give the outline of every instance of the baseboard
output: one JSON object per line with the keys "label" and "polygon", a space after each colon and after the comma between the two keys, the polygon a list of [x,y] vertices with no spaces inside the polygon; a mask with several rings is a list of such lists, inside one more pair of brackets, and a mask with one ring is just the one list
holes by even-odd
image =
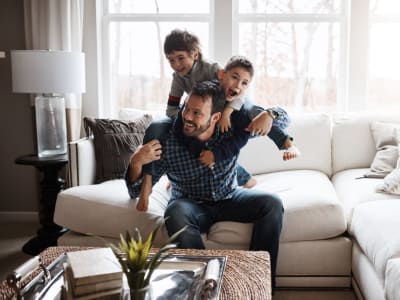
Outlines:
{"label": "baseboard", "polygon": [[0,223],[9,222],[39,222],[38,219],[38,212],[32,211],[26,211],[28,212],[20,211],[12,211],[10,212],[0,212]]}

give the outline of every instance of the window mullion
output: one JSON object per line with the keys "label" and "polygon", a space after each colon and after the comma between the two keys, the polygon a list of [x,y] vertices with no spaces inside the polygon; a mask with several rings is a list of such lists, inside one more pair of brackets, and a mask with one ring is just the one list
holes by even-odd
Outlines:
{"label": "window mullion", "polygon": [[348,95],[348,110],[351,111],[363,110],[366,108],[367,94],[368,68],[368,51],[369,27],[369,1],[361,0],[355,0],[351,2],[350,22],[349,55],[349,77],[348,88],[349,86]]}
{"label": "window mullion", "polygon": [[213,41],[214,49],[214,59],[222,65],[229,59],[232,54],[232,23],[232,0],[213,0],[214,10],[214,43]]}

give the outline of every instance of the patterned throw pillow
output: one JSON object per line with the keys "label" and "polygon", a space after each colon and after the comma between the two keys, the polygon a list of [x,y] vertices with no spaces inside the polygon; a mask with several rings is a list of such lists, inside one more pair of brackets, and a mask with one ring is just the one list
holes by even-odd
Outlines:
{"label": "patterned throw pillow", "polygon": [[95,152],[96,166],[96,178],[95,182],[98,183],[113,179],[123,178],[129,161],[130,156],[142,143],[145,131],[153,118],[147,114],[135,120],[128,121],[105,119],[99,119],[86,117],[83,119],[85,131],[88,137],[93,135]]}

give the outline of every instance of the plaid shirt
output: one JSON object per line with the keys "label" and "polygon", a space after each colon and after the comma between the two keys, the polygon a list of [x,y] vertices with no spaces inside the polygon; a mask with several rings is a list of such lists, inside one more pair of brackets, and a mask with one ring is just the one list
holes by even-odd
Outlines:
{"label": "plaid shirt", "polygon": [[[230,198],[233,192],[237,187],[237,181],[236,177],[237,173],[236,165],[238,156],[236,155],[232,158],[216,162],[213,169],[211,169],[201,164],[197,156],[193,155],[188,149],[187,143],[190,139],[185,140],[179,135],[173,132],[163,145],[163,151],[162,158],[155,162],[158,174],[153,174],[153,185],[158,181],[163,174],[167,174],[171,184],[171,200],[182,198],[187,198],[199,201],[216,201]],[[204,148],[211,148],[218,147],[226,137],[225,133],[220,135],[218,127],[214,133],[211,139],[204,144]],[[130,196],[134,198],[139,195],[142,178],[139,179],[133,184],[129,182],[128,176],[126,176],[127,185]],[[241,121],[244,129],[250,121],[245,117],[245,113],[241,110],[240,112],[233,112]],[[247,143],[249,135],[247,134],[243,146]],[[183,130],[180,127],[175,130]]]}

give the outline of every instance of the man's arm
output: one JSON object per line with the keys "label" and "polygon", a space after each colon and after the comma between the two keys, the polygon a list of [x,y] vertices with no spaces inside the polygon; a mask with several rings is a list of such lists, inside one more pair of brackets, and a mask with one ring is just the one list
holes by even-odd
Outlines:
{"label": "man's arm", "polygon": [[[152,140],[146,144],[141,146],[131,155],[128,167],[126,172],[125,179],[128,189],[131,198],[136,198],[140,192],[140,188],[142,180],[142,166],[151,162],[160,160],[162,151],[160,142],[157,140]],[[162,171],[158,174],[153,174],[153,184],[158,181],[162,175]],[[158,170],[161,170],[161,167],[158,167]]]}

